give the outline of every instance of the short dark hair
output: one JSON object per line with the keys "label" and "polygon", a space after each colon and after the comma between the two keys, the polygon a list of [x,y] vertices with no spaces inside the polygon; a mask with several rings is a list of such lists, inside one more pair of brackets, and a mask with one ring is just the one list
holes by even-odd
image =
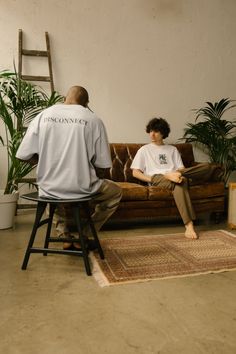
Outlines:
{"label": "short dark hair", "polygon": [[87,91],[84,87],[80,86],[72,86],[69,90],[66,97],[65,103],[70,104],[77,104],[87,107],[87,105],[89,101],[89,96]]}
{"label": "short dark hair", "polygon": [[89,101],[89,96],[87,91],[84,87],[80,86],[79,88],[78,99],[79,102],[78,103],[83,106],[86,107]]}
{"label": "short dark hair", "polygon": [[160,132],[162,135],[163,139],[167,138],[170,132],[170,127],[168,123],[165,119],[161,118],[152,118],[148,123],[146,127],[146,132],[149,133],[150,133],[150,131]]}

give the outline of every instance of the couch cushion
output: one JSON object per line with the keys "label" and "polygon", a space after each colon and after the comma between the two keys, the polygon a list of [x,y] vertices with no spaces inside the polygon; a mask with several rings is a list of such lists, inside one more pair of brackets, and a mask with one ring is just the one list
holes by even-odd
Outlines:
{"label": "couch cushion", "polygon": [[202,199],[218,197],[219,196],[224,196],[225,194],[225,190],[224,183],[222,182],[210,182],[212,183],[207,183],[200,185],[191,186],[190,191],[190,196],[192,200]]}
{"label": "couch cushion", "polygon": [[143,186],[135,183],[125,182],[116,182],[122,189],[122,201],[129,200],[134,200],[132,201],[139,200],[147,200],[148,198],[148,190],[146,186]]}
{"label": "couch cushion", "polygon": [[163,201],[171,200],[173,199],[172,192],[172,191],[160,188],[161,187],[153,186],[149,186],[148,188],[147,186],[148,192],[148,199],[151,200],[165,200]]}
{"label": "couch cushion", "polygon": [[[223,182],[210,182],[212,183],[207,183],[199,185],[191,186],[189,190],[190,196],[192,200],[211,198],[224,195],[225,191]],[[146,188],[148,188],[148,199],[151,200],[169,200],[173,198],[172,193],[171,191],[159,188],[160,187],[151,186]]]}

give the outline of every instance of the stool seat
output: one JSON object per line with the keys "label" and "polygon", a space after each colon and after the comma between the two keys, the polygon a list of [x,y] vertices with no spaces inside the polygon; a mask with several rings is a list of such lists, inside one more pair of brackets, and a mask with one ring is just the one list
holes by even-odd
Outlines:
{"label": "stool seat", "polygon": [[[21,198],[32,201],[37,203],[36,215],[32,231],[25,254],[22,266],[22,270],[26,270],[31,252],[32,253],[43,253],[44,257],[49,253],[69,255],[74,255],[83,257],[85,268],[87,275],[92,275],[88,255],[89,251],[86,244],[87,242],[87,238],[83,231],[85,222],[87,222],[90,227],[91,232],[95,242],[96,247],[101,258],[104,259],[104,254],[102,249],[92,220],[89,206],[89,202],[92,200],[92,196],[87,196],[83,198],[71,199],[64,199],[44,197],[38,195],[38,192],[35,192],[21,195]],[[60,204],[64,204],[66,203],[71,205],[73,217],[79,234],[79,241],[81,246],[81,250],[69,250],[57,249],[49,247],[49,242],[60,242],[71,241],[71,238],[53,237],[50,236],[54,213],[56,208]],[[44,247],[33,247],[38,228],[47,223],[46,237],[45,235]],[[49,217],[42,220],[43,214],[47,206],[49,204]],[[83,217],[82,219],[81,212],[83,210]]]}
{"label": "stool seat", "polygon": [[40,196],[39,197],[38,192],[33,192],[27,194],[21,195],[21,198],[29,200],[36,202],[41,201],[41,202],[54,203],[70,203],[81,202],[90,201],[92,200],[92,196],[87,196],[82,198],[70,199],[54,198],[50,197]]}

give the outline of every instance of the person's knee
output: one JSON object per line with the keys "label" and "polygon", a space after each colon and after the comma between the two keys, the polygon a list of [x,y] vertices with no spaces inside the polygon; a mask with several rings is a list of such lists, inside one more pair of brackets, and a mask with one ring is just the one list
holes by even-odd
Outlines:
{"label": "person's knee", "polygon": [[98,193],[98,197],[95,202],[99,207],[99,208],[104,210],[106,209],[110,209],[117,208],[122,197],[122,188],[116,183],[112,181],[108,180],[104,180],[103,184],[99,192],[101,196],[100,198]]}
{"label": "person's knee", "polygon": [[203,165],[206,170],[207,171],[211,171],[212,169],[212,164],[211,164],[208,162],[204,163]]}
{"label": "person's knee", "polygon": [[188,186],[188,179],[186,177],[182,176],[182,180],[180,185]]}
{"label": "person's knee", "polygon": [[122,195],[122,188],[116,183],[112,181],[108,180],[106,181],[107,183],[107,190],[110,197],[110,198],[121,199]]}
{"label": "person's knee", "polygon": [[118,185],[114,183],[112,186],[112,188],[110,192],[111,193],[110,196],[108,203],[109,207],[117,206],[119,203],[122,197],[122,188]]}
{"label": "person's knee", "polygon": [[116,184],[115,193],[118,199],[119,197],[121,200],[122,196],[122,188],[120,186]]}

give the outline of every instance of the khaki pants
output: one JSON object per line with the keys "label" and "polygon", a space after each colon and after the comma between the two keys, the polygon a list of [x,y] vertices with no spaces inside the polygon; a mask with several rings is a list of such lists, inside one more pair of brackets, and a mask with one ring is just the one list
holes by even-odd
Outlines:
{"label": "khaki pants", "polygon": [[[102,226],[118,207],[122,194],[121,188],[114,182],[110,180],[105,179],[103,182],[96,195],[92,197],[92,202],[95,206],[94,211],[92,218],[94,225],[98,232]],[[61,234],[65,232],[69,232],[75,228],[73,220],[71,216],[72,214],[70,205],[64,204],[65,205],[60,205],[55,214],[56,229],[58,234]],[[87,224],[84,229],[84,233],[88,238],[90,235],[90,229]]]}
{"label": "khaki pants", "polygon": [[203,163],[192,167],[186,168],[180,171],[185,178],[180,184],[167,180],[164,176],[160,174],[159,180],[157,179],[153,185],[160,187],[160,188],[172,190],[173,196],[177,207],[183,221],[185,225],[189,222],[196,219],[195,213],[192,204],[189,194],[188,185],[195,184],[197,183],[199,179],[203,182],[207,182],[211,177],[214,171],[215,167],[207,163]]}

